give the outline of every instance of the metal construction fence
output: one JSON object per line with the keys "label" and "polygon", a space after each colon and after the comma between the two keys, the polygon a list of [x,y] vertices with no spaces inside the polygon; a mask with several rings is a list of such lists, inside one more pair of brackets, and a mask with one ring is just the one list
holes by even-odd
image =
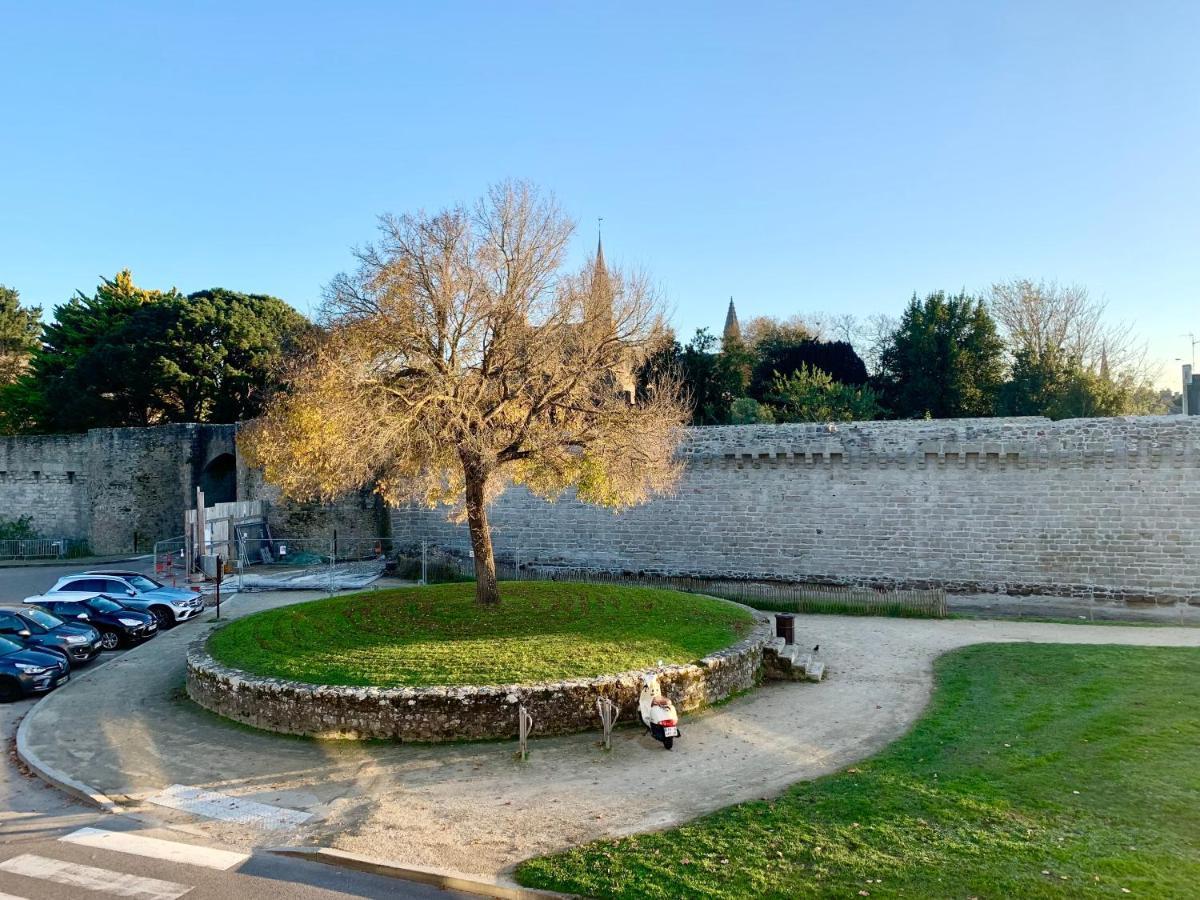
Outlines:
{"label": "metal construction fence", "polygon": [[[718,578],[616,572],[591,568],[542,564],[501,558],[495,561],[499,580],[561,581],[653,587],[720,597],[766,611],[941,618],[947,615],[946,591],[939,589],[882,589],[871,587],[765,580]],[[474,575],[474,560],[444,548],[423,543],[422,548],[398,555],[397,574],[414,580],[431,581],[467,580]]]}
{"label": "metal construction fence", "polygon": [[80,539],[37,539],[10,539],[0,540],[0,560],[74,559],[90,555],[88,541]]}
{"label": "metal construction fence", "polygon": [[339,540],[335,537],[314,539],[254,538],[239,537],[233,549],[228,541],[215,542],[189,561],[187,557],[192,548],[183,537],[155,543],[155,577],[172,584],[180,584],[202,578],[210,582],[216,580],[218,559],[223,570],[222,579],[226,590],[248,591],[263,590],[307,590],[332,591],[360,589],[367,586],[383,575],[387,563],[384,542],[380,539],[361,539]]}
{"label": "metal construction fence", "polygon": [[385,542],[378,538],[356,539],[339,539],[335,536],[326,539],[246,538],[239,539],[234,568],[238,590],[324,590],[329,592],[365,588],[383,575],[387,564]]}

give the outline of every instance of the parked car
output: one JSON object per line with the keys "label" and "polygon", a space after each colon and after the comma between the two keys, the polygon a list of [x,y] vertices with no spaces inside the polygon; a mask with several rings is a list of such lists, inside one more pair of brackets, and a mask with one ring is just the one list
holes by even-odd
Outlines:
{"label": "parked car", "polygon": [[72,665],[86,663],[98,656],[101,649],[100,634],[96,629],[80,621],[69,622],[38,607],[0,607],[0,635],[23,643],[35,649],[47,649],[62,653]]}
{"label": "parked car", "polygon": [[24,603],[39,607],[63,619],[82,621],[94,627],[100,634],[101,647],[105,650],[114,650],[121,646],[132,646],[154,637],[158,631],[156,616],[127,607],[123,598],[119,600],[111,597],[81,592],[73,592],[35,596],[24,599]]}
{"label": "parked car", "polygon": [[14,701],[33,694],[47,692],[69,680],[68,663],[58,655],[30,648],[7,637],[0,636],[0,702]]}
{"label": "parked car", "polygon": [[129,607],[155,615],[160,629],[167,629],[178,623],[198,616],[204,610],[204,600],[196,591],[171,587],[140,573],[122,570],[101,571],[93,570],[60,578],[46,594],[84,592],[94,594],[105,594],[116,598]]}

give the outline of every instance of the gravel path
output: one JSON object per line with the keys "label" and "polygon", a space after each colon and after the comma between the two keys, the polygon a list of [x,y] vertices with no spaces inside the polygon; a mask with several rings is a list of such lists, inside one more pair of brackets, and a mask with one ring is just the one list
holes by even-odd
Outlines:
{"label": "gravel path", "polygon": [[[599,750],[595,734],[536,740],[527,763],[514,760],[515,742],[430,746],[309,741],[272,736],[231,725],[180,699],[184,648],[206,625],[177,629],[107,665],[40,704],[29,729],[30,744],[45,761],[126,805],[163,818],[184,816],[145,803],[145,798],[171,784],[191,785],[311,812],[314,820],[291,833],[253,831],[231,824],[199,823],[208,834],[242,846],[314,843],[408,864],[491,876],[530,856],[602,837],[669,826],[734,802],[771,795],[798,781],[830,773],[877,751],[909,729],[930,697],[933,661],[947,650],[975,643],[1020,641],[1200,647],[1200,629],[1045,624],[1004,621],[938,621],[802,616],[797,640],[820,646],[829,679],[821,684],[772,684],[720,708],[684,719],[682,739],[669,754],[635,729],[618,730],[611,754]],[[260,596],[238,598],[238,613],[299,599]]]}

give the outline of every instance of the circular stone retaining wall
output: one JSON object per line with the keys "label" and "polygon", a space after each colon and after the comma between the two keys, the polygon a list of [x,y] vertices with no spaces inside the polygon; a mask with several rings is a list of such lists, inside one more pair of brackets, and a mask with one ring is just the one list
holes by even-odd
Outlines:
{"label": "circular stone retaining wall", "polygon": [[190,645],[187,664],[187,694],[199,705],[226,718],[274,732],[347,739],[387,738],[405,741],[436,741],[514,737],[517,733],[517,708],[523,704],[533,717],[535,734],[561,734],[599,728],[596,699],[607,696],[621,707],[619,722],[635,720],[642,678],[649,673],[657,675],[660,687],[682,713],[717,702],[753,687],[759,679],[764,644],[772,637],[770,617],[750,609],[757,621],[749,637],[694,663],[585,679],[521,685],[386,688],[316,685],[251,674],[219,663],[207,652],[207,637]]}

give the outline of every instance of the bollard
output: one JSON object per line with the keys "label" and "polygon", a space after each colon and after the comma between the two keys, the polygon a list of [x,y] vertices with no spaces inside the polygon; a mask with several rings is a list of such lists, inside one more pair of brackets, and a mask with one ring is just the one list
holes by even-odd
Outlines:
{"label": "bollard", "polygon": [[601,720],[603,737],[602,742],[605,750],[611,750],[611,732],[619,714],[619,707],[611,699],[602,698],[597,700],[598,713]]}
{"label": "bollard", "polygon": [[784,639],[786,645],[790,645],[794,643],[794,622],[795,618],[793,614],[785,613],[781,613],[775,615],[776,625],[776,636]]}
{"label": "bollard", "polygon": [[520,705],[518,711],[519,741],[520,749],[519,754],[522,761],[527,759],[528,748],[527,747],[528,737],[533,725],[533,721],[531,716],[523,705]]}

